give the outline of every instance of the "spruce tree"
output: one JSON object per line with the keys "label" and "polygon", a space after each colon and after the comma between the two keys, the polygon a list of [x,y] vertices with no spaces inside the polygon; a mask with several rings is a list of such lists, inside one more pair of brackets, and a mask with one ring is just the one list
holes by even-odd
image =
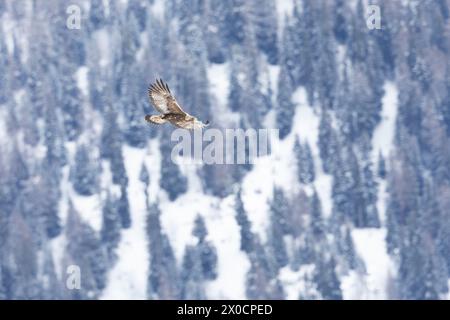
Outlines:
{"label": "spruce tree", "polygon": [[313,182],[315,178],[315,174],[314,163],[310,147],[308,142],[302,145],[297,138],[294,145],[294,151],[297,161],[298,178],[300,183],[305,184],[309,184]]}
{"label": "spruce tree", "polygon": [[88,151],[88,146],[84,144],[80,144],[77,149],[75,156],[75,164],[71,172],[71,180],[75,191],[84,196],[90,196],[98,191],[98,169],[97,165],[92,157],[92,152]]}

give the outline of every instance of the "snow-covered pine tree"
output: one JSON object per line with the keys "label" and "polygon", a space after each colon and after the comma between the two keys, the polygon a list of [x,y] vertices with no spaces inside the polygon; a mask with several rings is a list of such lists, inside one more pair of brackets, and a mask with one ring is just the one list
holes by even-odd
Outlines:
{"label": "snow-covered pine tree", "polygon": [[309,184],[313,182],[315,178],[315,174],[314,161],[312,155],[311,149],[308,142],[301,144],[296,136],[296,138],[294,145],[294,151],[296,158],[297,162],[298,178],[300,183],[305,184]]}
{"label": "snow-covered pine tree", "polygon": [[87,148],[89,148],[87,144],[80,144],[77,148],[75,156],[75,164],[71,171],[70,175],[71,181],[76,192],[84,196],[90,196],[98,191],[98,173],[99,175],[98,165],[93,157],[92,152]]}

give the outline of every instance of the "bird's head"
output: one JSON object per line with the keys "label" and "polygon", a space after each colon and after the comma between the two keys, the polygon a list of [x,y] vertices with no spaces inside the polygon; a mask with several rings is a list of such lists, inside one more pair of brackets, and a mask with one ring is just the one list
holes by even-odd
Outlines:
{"label": "bird's head", "polygon": [[209,125],[209,121],[203,122],[195,118],[194,121],[194,128],[203,128]]}

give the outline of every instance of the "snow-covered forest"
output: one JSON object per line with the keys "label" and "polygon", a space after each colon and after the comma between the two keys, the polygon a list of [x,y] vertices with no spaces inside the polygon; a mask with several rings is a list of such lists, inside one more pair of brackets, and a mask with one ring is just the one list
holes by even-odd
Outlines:
{"label": "snow-covered forest", "polygon": [[[450,269],[450,0],[74,0],[0,0],[0,299],[449,299]],[[147,86],[158,77],[164,78],[186,111],[202,119],[209,119],[213,128],[278,128],[280,133],[271,153],[254,164],[238,165],[175,164],[170,158],[172,125],[153,126],[143,121],[146,113],[155,113],[147,97]],[[366,10],[369,4],[380,6],[381,29],[368,28]],[[76,5],[81,15],[80,28],[68,28],[69,5]],[[67,286],[71,266],[80,267],[80,289]]]}

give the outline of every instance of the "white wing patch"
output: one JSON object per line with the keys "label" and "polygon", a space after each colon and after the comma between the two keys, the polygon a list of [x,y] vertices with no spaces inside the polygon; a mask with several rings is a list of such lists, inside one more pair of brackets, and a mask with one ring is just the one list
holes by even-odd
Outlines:
{"label": "white wing patch", "polygon": [[155,83],[151,84],[148,90],[149,97],[152,103],[159,112],[164,114],[171,113],[185,113],[178,104],[175,98],[173,97],[167,84],[160,79],[155,82]]}
{"label": "white wing patch", "polygon": [[158,110],[160,112],[164,114],[169,113],[168,102],[168,100],[165,94],[161,94],[154,91],[151,91],[150,94],[151,99],[153,103]]}

